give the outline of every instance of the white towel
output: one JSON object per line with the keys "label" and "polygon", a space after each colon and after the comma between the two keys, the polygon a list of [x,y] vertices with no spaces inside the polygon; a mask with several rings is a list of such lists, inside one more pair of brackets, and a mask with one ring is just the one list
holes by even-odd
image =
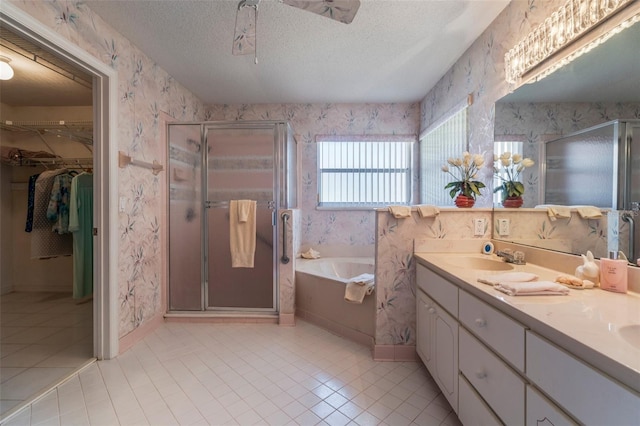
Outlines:
{"label": "white towel", "polygon": [[232,200],[229,207],[230,221],[230,247],[232,267],[236,268],[240,267],[253,268],[256,244],[256,201],[248,200]]}
{"label": "white towel", "polygon": [[363,301],[365,296],[373,293],[375,282],[374,275],[372,274],[365,273],[352,278],[347,282],[345,290],[345,300],[348,302],[361,304]]}
{"label": "white towel", "polygon": [[600,209],[596,207],[592,206],[580,206],[582,207],[577,207],[577,211],[581,217],[581,218],[586,219],[591,219],[598,218],[602,217],[602,213]]}
{"label": "white towel", "polygon": [[411,217],[411,207],[409,206],[389,206],[388,208],[391,214],[396,218],[404,218]]}
{"label": "white towel", "polygon": [[438,215],[439,215],[440,211],[439,211],[438,207],[431,205],[418,205],[417,208],[418,213],[421,218],[434,217]]}
{"label": "white towel", "polygon": [[569,289],[562,285],[549,281],[535,281],[531,282],[503,282],[499,283],[494,286],[495,289],[511,296],[524,296],[528,295],[532,296],[537,295],[568,295]]}
{"label": "white towel", "polygon": [[476,281],[494,286],[502,282],[528,282],[535,281],[539,278],[536,274],[525,272],[509,272],[505,273],[497,274],[483,277],[477,279]]}

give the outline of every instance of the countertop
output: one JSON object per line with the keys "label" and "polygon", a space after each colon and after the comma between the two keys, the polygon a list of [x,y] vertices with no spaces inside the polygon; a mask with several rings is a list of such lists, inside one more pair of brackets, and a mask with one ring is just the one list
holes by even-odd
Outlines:
{"label": "countertop", "polygon": [[[627,325],[636,324],[640,325],[640,295],[636,293],[619,294],[598,289],[571,289],[568,296],[509,296],[488,285],[477,282],[478,278],[509,271],[492,271],[464,268],[464,258],[473,257],[499,259],[494,255],[451,253],[414,253],[418,263],[423,265],[520,322],[527,327],[634,390],[640,393],[640,349],[622,338],[619,332],[620,328]],[[560,273],[556,271],[531,264],[513,266],[513,271],[523,271],[536,273],[540,279],[553,281]]]}

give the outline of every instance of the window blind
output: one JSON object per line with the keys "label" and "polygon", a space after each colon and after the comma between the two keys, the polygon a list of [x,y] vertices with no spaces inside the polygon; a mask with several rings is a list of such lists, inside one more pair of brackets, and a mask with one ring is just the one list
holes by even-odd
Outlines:
{"label": "window blind", "polygon": [[393,137],[325,137],[317,139],[318,167],[318,206],[328,208],[369,208],[390,205],[407,205],[411,203],[412,153],[415,140]]}
{"label": "window blind", "polygon": [[460,158],[463,152],[467,150],[468,143],[467,138],[467,107],[465,107],[423,135],[420,141],[420,194],[422,203],[444,206],[452,204],[452,199],[444,188],[452,180],[452,176],[441,171],[442,166],[446,164],[448,158]]}

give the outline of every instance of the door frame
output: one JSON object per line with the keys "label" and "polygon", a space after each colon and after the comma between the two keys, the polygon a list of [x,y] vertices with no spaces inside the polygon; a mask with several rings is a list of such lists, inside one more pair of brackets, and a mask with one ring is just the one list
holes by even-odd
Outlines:
{"label": "door frame", "polygon": [[118,292],[117,269],[118,250],[117,175],[117,95],[118,81],[117,72],[86,51],[63,37],[21,9],[6,1],[0,4],[0,24],[26,39],[44,48],[59,57],[73,64],[93,77],[94,197],[94,226],[97,230],[97,235],[94,239],[94,272],[93,328],[94,356],[100,359],[109,359],[118,355],[119,346],[118,335],[118,315],[117,296]]}

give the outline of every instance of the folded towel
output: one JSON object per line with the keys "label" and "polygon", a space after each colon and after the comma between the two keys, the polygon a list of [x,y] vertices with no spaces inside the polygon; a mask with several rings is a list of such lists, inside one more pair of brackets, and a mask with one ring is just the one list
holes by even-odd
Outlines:
{"label": "folded towel", "polygon": [[229,207],[230,229],[230,248],[232,264],[233,268],[243,267],[250,268],[254,268],[254,261],[256,245],[256,201],[246,200],[231,200]]}
{"label": "folded towel", "polygon": [[311,248],[309,248],[309,250],[303,253],[301,253],[301,257],[305,259],[316,259],[320,258],[320,253],[317,251]]}
{"label": "folded towel", "polygon": [[580,206],[582,207],[577,207],[577,211],[581,218],[586,219],[591,219],[598,218],[602,217],[602,213],[600,209],[596,207],[592,206]]}
{"label": "folded towel", "polygon": [[389,206],[388,208],[391,214],[396,218],[406,218],[411,216],[411,207],[409,206]]}
{"label": "folded towel", "polygon": [[535,281],[533,282],[503,282],[499,283],[494,286],[495,289],[511,296],[542,295],[568,295],[569,289],[562,285],[549,281]]}
{"label": "folded towel", "polygon": [[549,206],[547,207],[547,211],[549,218],[553,221],[554,221],[559,218],[570,218],[571,216],[571,211],[569,207],[559,206]]}
{"label": "folded towel", "polygon": [[345,300],[348,302],[361,304],[363,301],[365,296],[373,293],[374,287],[374,275],[365,273],[351,279],[347,282],[345,290]]}
{"label": "folded towel", "polygon": [[508,273],[496,274],[478,278],[477,281],[486,284],[492,285],[494,286],[502,282],[528,282],[535,281],[539,278],[536,274],[525,272],[506,272]]}
{"label": "folded towel", "polygon": [[417,208],[418,213],[421,218],[434,217],[438,215],[439,215],[440,211],[439,211],[438,207],[431,205],[418,205]]}

